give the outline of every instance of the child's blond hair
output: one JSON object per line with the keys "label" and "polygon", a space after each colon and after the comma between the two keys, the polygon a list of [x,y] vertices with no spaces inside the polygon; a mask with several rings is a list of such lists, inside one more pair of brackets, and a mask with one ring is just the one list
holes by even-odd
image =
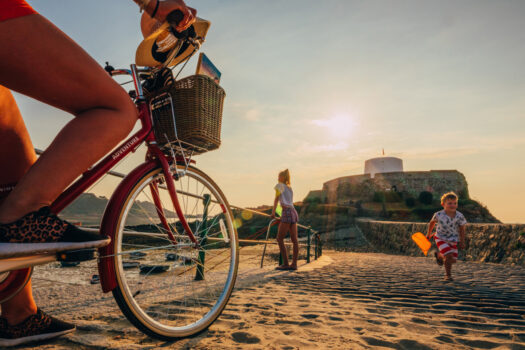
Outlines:
{"label": "child's blond hair", "polygon": [[452,192],[448,192],[442,195],[441,200],[441,205],[443,205],[446,201],[450,199],[458,201],[458,195],[451,191]]}
{"label": "child's blond hair", "polygon": [[279,173],[279,177],[282,177],[284,179],[284,183],[287,185],[290,185],[290,173],[288,169],[284,170]]}

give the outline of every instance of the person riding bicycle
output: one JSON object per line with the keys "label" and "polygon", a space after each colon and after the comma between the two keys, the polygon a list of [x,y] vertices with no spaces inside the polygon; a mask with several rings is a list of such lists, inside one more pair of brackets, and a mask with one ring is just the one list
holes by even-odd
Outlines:
{"label": "person riding bicycle", "polygon": [[[49,21],[34,10],[23,0],[0,0],[0,225],[0,243],[74,243],[77,247],[100,247],[108,244],[110,240],[106,236],[85,231],[60,219],[49,210],[49,206],[69,184],[112,149],[131,132],[138,115],[134,104],[125,91],[78,45]],[[27,342],[52,338],[75,330],[75,326],[49,316],[36,307],[30,282],[16,296],[1,305],[0,330],[0,346],[18,345]],[[8,88],[70,113],[75,117],[59,133],[37,161],[29,136],[11,93]],[[185,16],[175,29],[179,31],[186,30],[196,19],[196,10],[186,6],[183,0],[134,0],[146,13],[162,23],[173,10],[180,10]]]}

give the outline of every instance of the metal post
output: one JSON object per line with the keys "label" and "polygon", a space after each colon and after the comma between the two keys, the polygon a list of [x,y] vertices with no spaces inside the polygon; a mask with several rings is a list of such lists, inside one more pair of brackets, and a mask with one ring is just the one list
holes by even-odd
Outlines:
{"label": "metal post", "polygon": [[306,259],[307,263],[310,263],[310,257],[311,239],[311,230],[309,227],[307,230],[307,255]]}
{"label": "metal post", "polygon": [[203,194],[203,203],[204,207],[203,212],[203,216],[202,229],[200,235],[201,240],[200,247],[201,247],[199,251],[197,264],[196,271],[195,280],[204,280],[204,269],[205,255],[205,251],[203,247],[205,246],[207,241],[206,237],[208,232],[207,227],[207,222],[208,208],[211,201],[211,195],[207,194]]}
{"label": "metal post", "polygon": [[[272,219],[269,224],[268,227],[265,241],[267,242],[269,240],[270,230],[272,226],[277,220],[278,219]],[[264,244],[263,252],[262,254],[260,267],[262,268],[263,266],[264,259],[266,251],[267,245],[267,243]]]}
{"label": "metal post", "polygon": [[314,245],[314,255],[316,261],[318,258],[318,242],[317,235],[315,235],[314,242],[315,242]]}
{"label": "metal post", "polygon": [[319,241],[319,252],[318,256],[321,257],[322,255],[322,242],[320,238],[319,234],[317,234],[317,238]]}

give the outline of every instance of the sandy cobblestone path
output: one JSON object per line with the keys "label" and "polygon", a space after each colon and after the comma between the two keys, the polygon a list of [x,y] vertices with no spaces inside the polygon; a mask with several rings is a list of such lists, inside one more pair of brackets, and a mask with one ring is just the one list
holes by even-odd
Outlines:
{"label": "sandy cobblestone path", "polygon": [[304,265],[296,272],[275,272],[267,268],[258,276],[240,283],[221,317],[206,331],[197,337],[176,342],[163,342],[146,337],[134,328],[121,314],[111,296],[100,293],[99,286],[69,284],[54,285],[46,271],[35,274],[36,294],[42,309],[58,317],[73,321],[79,326],[76,333],[48,343],[40,345],[40,349],[160,349],[164,348],[219,349],[229,348],[242,349],[365,349],[369,348],[414,349],[525,349],[525,272],[523,267],[462,262],[454,266],[455,282],[443,282],[443,271],[430,259],[367,253],[347,253],[327,251],[321,260],[310,265]]}

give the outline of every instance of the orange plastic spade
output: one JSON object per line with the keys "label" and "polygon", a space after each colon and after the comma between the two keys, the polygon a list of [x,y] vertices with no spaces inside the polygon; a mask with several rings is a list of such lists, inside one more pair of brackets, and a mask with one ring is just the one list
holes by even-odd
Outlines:
{"label": "orange plastic spade", "polygon": [[426,256],[428,252],[431,247],[431,242],[427,239],[425,235],[424,236],[421,232],[417,232],[412,235],[412,240],[417,244],[424,254]]}

